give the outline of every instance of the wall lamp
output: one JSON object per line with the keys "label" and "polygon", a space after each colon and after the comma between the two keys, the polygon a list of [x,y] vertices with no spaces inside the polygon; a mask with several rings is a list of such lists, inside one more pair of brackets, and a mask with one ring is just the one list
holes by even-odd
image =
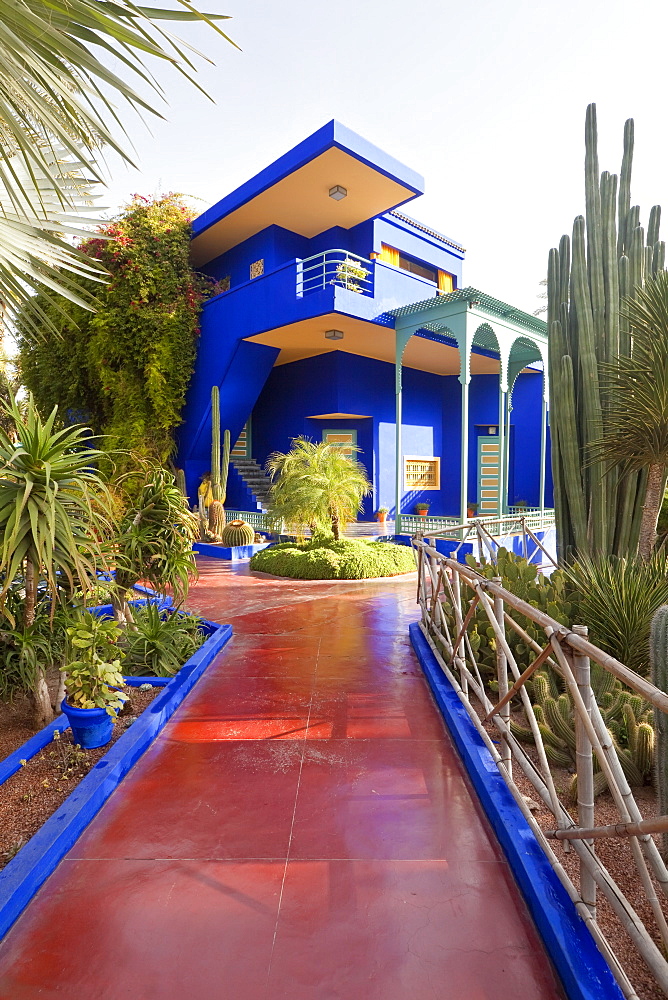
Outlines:
{"label": "wall lamp", "polygon": [[347,195],[347,189],[340,185],[336,185],[329,189],[329,197],[337,201],[344,199]]}
{"label": "wall lamp", "polygon": [[339,340],[343,339],[344,335],[343,331],[333,329],[325,331],[325,338],[331,340]]}

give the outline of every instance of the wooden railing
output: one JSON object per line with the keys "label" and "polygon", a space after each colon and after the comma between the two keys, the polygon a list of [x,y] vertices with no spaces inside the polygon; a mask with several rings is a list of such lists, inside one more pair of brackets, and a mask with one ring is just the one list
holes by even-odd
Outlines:
{"label": "wooden railing", "polygon": [[[668,713],[668,695],[588,640],[586,625],[565,626],[501,586],[500,578],[489,580],[470,567],[439,553],[428,536],[413,538],[418,564],[418,602],[421,608],[421,627],[441,668],[453,686],[550,861],[610,965],[626,998],[637,1000],[635,989],[596,919],[597,892],[603,894],[656,980],[658,990],[668,997],[668,924],[665,917],[668,894],[668,871],[652,835],[668,832],[668,816],[644,818],[626,777],[616,747],[599,708],[591,684],[590,663],[598,664],[661,713]],[[563,690],[571,699],[574,714],[577,787],[577,821],[571,817],[567,794],[559,795],[541,731],[525,683],[546,665],[555,671]],[[652,917],[645,923],[595,852],[597,841],[618,837],[628,842],[636,879]],[[479,612],[492,635],[496,651],[496,694],[484,683],[471,636]],[[603,772],[619,822],[597,825],[595,815],[595,771]],[[552,829],[542,829],[513,778],[515,765],[531,785],[534,795],[553,816]],[[511,702],[521,703],[536,746],[529,751],[512,733]],[[509,630],[515,631],[534,658],[522,672],[508,641]],[[556,852],[561,841],[561,849],[575,852],[579,862],[579,886],[569,878]],[[516,619],[520,615],[543,631],[546,638],[541,646]]]}

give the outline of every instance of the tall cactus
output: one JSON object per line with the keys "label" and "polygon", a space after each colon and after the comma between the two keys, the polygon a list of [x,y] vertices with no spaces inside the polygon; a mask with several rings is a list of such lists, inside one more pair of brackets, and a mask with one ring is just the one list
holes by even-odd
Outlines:
{"label": "tall cactus", "polygon": [[[668,693],[668,604],[657,608],[652,620],[650,640],[650,656],[651,678],[654,685],[662,691]],[[656,735],[655,754],[655,783],[659,815],[666,815],[668,811],[668,715],[655,708],[655,731]],[[668,859],[668,833],[663,833],[663,857]]]}
{"label": "tall cactus", "polygon": [[636,552],[645,491],[645,473],[620,476],[616,467],[611,470],[595,459],[594,447],[606,426],[606,404],[600,377],[600,365],[631,353],[631,333],[620,311],[620,302],[643,284],[645,273],[654,275],[664,267],[665,244],[659,241],[660,206],[652,207],[645,243],[645,232],[639,223],[639,207],[629,204],[634,137],[632,120],[626,121],[619,193],[617,176],[604,172],[599,175],[597,144],[596,105],[587,107],[585,137],[585,174],[586,214],[574,220],[572,238],[563,235],[558,248],[549,251],[548,277],[549,374],[553,480],[559,556],[562,563],[576,556],[628,555]]}
{"label": "tall cactus", "polygon": [[213,386],[211,393],[212,431],[211,466],[211,479],[212,501],[209,507],[209,531],[217,537],[221,536],[225,523],[224,504],[225,500],[229,467],[230,449],[230,432],[226,429],[223,436],[223,449],[221,461],[220,395],[218,386]]}

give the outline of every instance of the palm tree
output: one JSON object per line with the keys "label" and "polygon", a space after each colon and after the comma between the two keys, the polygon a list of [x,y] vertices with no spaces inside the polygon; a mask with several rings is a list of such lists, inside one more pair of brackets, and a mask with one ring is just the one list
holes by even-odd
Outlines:
{"label": "palm tree", "polygon": [[654,278],[647,278],[643,287],[637,290],[634,298],[622,304],[632,329],[633,345],[631,357],[619,357],[611,364],[604,366],[605,431],[595,450],[612,466],[619,463],[626,472],[647,470],[647,485],[639,536],[639,555],[645,561],[649,560],[655,545],[657,522],[664,494],[668,461],[668,272],[662,271]]}
{"label": "palm tree", "polygon": [[[91,309],[95,299],[80,286],[80,278],[93,277],[104,281],[104,270],[67,242],[63,234],[86,235],[78,228],[83,208],[90,203],[91,186],[103,181],[101,154],[106,146],[131,163],[130,155],[114,133],[123,130],[116,102],[119,97],[135,111],[158,113],[152,102],[136,93],[134,82],[151,87],[162,97],[162,91],[143,64],[147,54],[172,64],[191,81],[194,65],[184,46],[157,26],[159,21],[204,21],[229,40],[213,22],[223,16],[204,14],[183,0],[178,11],[136,6],[128,0],[0,0],[0,304],[12,314],[28,301],[34,289],[49,289]],[[120,65],[119,73],[112,72],[96,53],[111,55]],[[35,315],[35,327],[49,320],[39,309]]]}
{"label": "palm tree", "polygon": [[[52,612],[66,591],[92,589],[98,571],[106,566],[106,544],[113,530],[113,516],[108,492],[94,468],[103,453],[91,447],[88,429],[79,425],[55,430],[57,407],[44,422],[30,397],[23,413],[14,398],[4,406],[16,431],[18,442],[0,424],[0,610],[14,628],[16,621],[5,601],[17,578],[22,580],[25,592],[21,625],[25,633],[34,625],[39,586],[45,586]],[[38,719],[41,724],[48,722],[52,714],[43,668],[36,665],[33,689]]]}
{"label": "palm tree", "polygon": [[341,526],[354,519],[362,508],[362,499],[372,491],[364,466],[358,461],[345,455],[339,447],[323,442],[315,443],[303,437],[293,439],[292,449],[286,453],[274,452],[268,459],[266,467],[272,478],[270,517],[274,523],[284,522],[302,535],[306,527],[323,529],[331,526],[335,539],[340,539]]}

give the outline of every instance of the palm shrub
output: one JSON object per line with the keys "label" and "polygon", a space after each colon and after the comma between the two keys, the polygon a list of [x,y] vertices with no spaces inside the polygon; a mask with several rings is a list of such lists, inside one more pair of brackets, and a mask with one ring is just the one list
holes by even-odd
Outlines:
{"label": "palm shrub", "polygon": [[[19,443],[15,444],[6,429],[0,426],[0,611],[14,629],[18,621],[25,634],[34,625],[40,585],[53,611],[66,594],[78,589],[85,593],[93,587],[97,572],[108,565],[108,544],[113,526],[113,514],[108,490],[94,468],[103,453],[91,446],[88,429],[79,425],[56,430],[57,408],[43,421],[30,397],[23,413],[14,398],[5,406],[15,427]],[[38,722],[44,724],[50,720],[52,713],[43,668],[36,657],[31,680]],[[22,579],[25,596],[17,616],[10,598],[17,579]]]}
{"label": "palm shrub", "polygon": [[665,554],[654,556],[644,563],[636,559],[611,557],[580,561],[565,571],[568,579],[571,593],[578,593],[578,619],[588,626],[591,641],[643,676],[649,674],[649,647],[652,616],[661,605],[668,603],[668,559]]}
{"label": "palm shrub", "polygon": [[126,506],[116,539],[117,548],[115,586],[111,592],[115,620],[132,626],[133,618],[127,599],[129,590],[141,580],[161,591],[169,588],[179,603],[187,596],[190,580],[197,574],[192,545],[198,534],[198,518],[189,510],[188,501],[176,484],[174,475],[161,467],[143,463],[136,470],[123,478],[121,485],[125,492]]}
{"label": "palm shrub", "polygon": [[134,612],[134,628],[126,630],[123,640],[123,650],[125,654],[124,669],[127,674],[138,675],[172,676],[178,672],[186,660],[197,650],[204,640],[200,627],[200,620],[197,616],[181,614],[170,609],[162,610],[154,604],[149,603]]}
{"label": "palm shrub", "polygon": [[601,366],[604,377],[604,400],[606,408],[606,421],[601,439],[594,446],[595,452],[611,466],[618,466],[628,477],[647,470],[647,486],[640,524],[638,552],[641,558],[648,561],[655,546],[657,525],[664,494],[668,461],[668,272],[662,270],[654,278],[648,277],[642,289],[636,290],[635,298],[624,302],[624,312],[633,334],[632,352],[628,355],[619,355],[613,363]]}
{"label": "palm shrub", "polygon": [[[203,21],[226,37],[214,23],[223,15],[201,13],[190,3],[176,10],[137,6],[127,0],[66,0],[0,0],[0,159],[2,178],[0,189],[0,301],[10,314],[31,303],[33,337],[38,340],[50,321],[31,293],[45,288],[91,309],[96,297],[81,284],[88,277],[104,280],[104,270],[84,252],[73,247],[63,233],[74,233],[89,205],[91,185],[104,181],[100,152],[106,146],[130,163],[132,158],[124,142],[120,105],[160,115],[155,102],[138,93],[146,84],[162,97],[162,89],[145,67],[147,55],[171,64],[193,82],[191,49],[160,28],[160,21]],[[101,54],[114,56],[122,71],[114,72]]]}
{"label": "palm shrub", "polygon": [[275,452],[269,457],[266,467],[272,479],[269,516],[274,525],[284,524],[302,536],[307,529],[331,529],[336,540],[340,538],[342,526],[354,519],[362,508],[362,499],[372,491],[363,463],[345,455],[339,447],[323,442],[313,442],[301,436],[293,439],[292,449],[288,453]]}

